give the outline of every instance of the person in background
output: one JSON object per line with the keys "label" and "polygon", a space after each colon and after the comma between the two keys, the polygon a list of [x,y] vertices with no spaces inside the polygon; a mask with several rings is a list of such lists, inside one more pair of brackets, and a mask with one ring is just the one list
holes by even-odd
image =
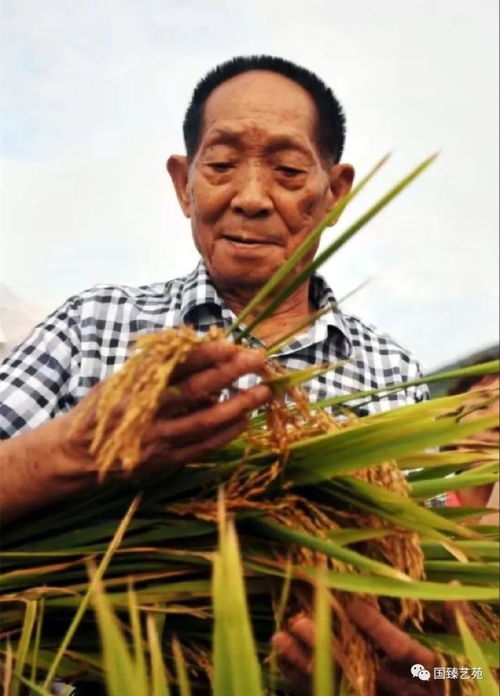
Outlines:
{"label": "person in background", "polygon": [[[500,504],[499,497],[499,482],[495,484],[487,484],[464,489],[449,493],[447,497],[447,506],[457,506],[488,507],[498,509]],[[478,442],[486,449],[494,448],[498,451],[500,443],[500,401],[498,396],[489,403],[470,413],[467,418],[471,419],[488,416],[497,416],[499,422],[496,426],[474,437],[476,447]],[[474,392],[485,388],[500,389],[500,374],[491,374],[493,375],[463,377],[452,384],[448,392],[449,396],[469,391]],[[471,366],[498,359],[500,351],[496,348],[483,352],[467,364]],[[499,524],[500,517],[497,511],[482,518],[483,523]],[[467,451],[467,442],[456,449]]]}

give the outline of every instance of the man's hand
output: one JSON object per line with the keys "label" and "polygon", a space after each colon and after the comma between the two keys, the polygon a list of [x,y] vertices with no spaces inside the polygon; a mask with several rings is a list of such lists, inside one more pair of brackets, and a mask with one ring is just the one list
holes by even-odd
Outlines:
{"label": "man's hand", "polygon": [[[266,359],[263,351],[248,349],[223,341],[214,341],[196,345],[184,361],[176,368],[163,395],[158,413],[142,442],[142,456],[137,469],[141,473],[198,460],[212,450],[229,442],[246,429],[249,414],[271,398],[271,390],[262,384],[241,392],[223,401],[219,401],[221,392],[232,385],[238,378],[248,373],[257,372],[263,367]],[[65,433],[61,438],[62,449],[78,470],[94,465],[88,451],[95,424],[95,408],[88,409],[88,401],[96,403],[103,383],[95,387],[73,411],[65,415]],[[116,410],[111,427],[120,416],[126,403],[122,403]],[[86,418],[83,423],[78,423],[81,410],[90,411],[90,418]],[[73,427],[76,418],[76,432]]]}
{"label": "man's hand", "polygon": [[[348,617],[372,642],[383,654],[377,676],[377,696],[442,696],[442,683],[432,680],[433,669],[438,665],[436,654],[409,636],[393,624],[368,602],[359,597],[354,597],[345,610]],[[314,624],[312,619],[305,615],[298,615],[290,620],[286,630],[273,635],[272,646],[276,653],[278,665],[284,677],[305,695],[312,694],[312,680],[314,641]],[[432,674],[430,681],[421,681],[411,675],[411,666],[419,663]]]}
{"label": "man's hand", "polygon": [[[223,401],[219,401],[220,394],[240,377],[248,373],[256,373],[263,367],[266,359],[263,351],[246,349],[225,341],[214,341],[197,345],[174,373],[169,386],[165,391],[159,411],[143,441],[142,458],[136,470],[140,475],[198,460],[212,450],[229,442],[246,429],[249,414],[272,398],[270,389],[262,384],[241,392]],[[11,518],[83,488],[96,481],[97,469],[89,450],[95,424],[95,412],[102,383],[95,386],[83,400],[71,411],[30,432],[23,433],[0,444],[0,460],[3,466],[2,481],[3,518]],[[118,407],[113,421],[119,418],[123,405]]]}

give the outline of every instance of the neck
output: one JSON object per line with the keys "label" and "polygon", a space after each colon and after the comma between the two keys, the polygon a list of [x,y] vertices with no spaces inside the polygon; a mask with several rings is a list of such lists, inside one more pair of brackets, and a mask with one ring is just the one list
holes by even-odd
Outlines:
{"label": "neck", "polygon": [[[308,317],[312,311],[309,298],[309,281],[307,281],[279,306],[271,316],[264,320],[252,331],[263,343],[268,345],[275,342],[291,330],[294,326]],[[238,290],[218,288],[219,294],[237,317],[257,293],[258,288],[250,288],[246,293],[246,289],[238,288]],[[266,305],[270,298],[247,317],[244,323],[249,323]]]}

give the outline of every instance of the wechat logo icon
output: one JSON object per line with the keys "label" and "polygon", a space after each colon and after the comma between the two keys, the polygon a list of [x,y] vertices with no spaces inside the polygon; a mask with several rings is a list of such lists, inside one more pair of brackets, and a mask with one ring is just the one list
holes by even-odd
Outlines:
{"label": "wechat logo icon", "polygon": [[414,664],[411,668],[411,673],[413,677],[416,677],[423,681],[428,681],[430,678],[430,673],[423,665],[419,664]]}

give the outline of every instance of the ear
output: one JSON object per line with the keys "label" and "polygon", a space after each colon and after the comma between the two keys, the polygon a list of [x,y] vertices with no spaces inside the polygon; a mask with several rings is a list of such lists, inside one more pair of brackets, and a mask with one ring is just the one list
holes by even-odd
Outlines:
{"label": "ear", "polygon": [[[335,204],[351,190],[355,174],[354,169],[350,164],[336,164],[331,167],[329,172],[330,190],[329,211],[333,208]],[[337,223],[338,217],[337,217],[329,224],[332,226]]]}
{"label": "ear", "polygon": [[189,218],[191,215],[191,208],[188,184],[188,171],[189,167],[187,157],[182,155],[171,155],[168,159],[166,165],[167,170],[172,180],[179,203],[185,216]]}
{"label": "ear", "polygon": [[349,164],[334,164],[330,171],[330,188],[333,198],[333,204],[349,193],[353,184],[355,173],[354,168]]}

